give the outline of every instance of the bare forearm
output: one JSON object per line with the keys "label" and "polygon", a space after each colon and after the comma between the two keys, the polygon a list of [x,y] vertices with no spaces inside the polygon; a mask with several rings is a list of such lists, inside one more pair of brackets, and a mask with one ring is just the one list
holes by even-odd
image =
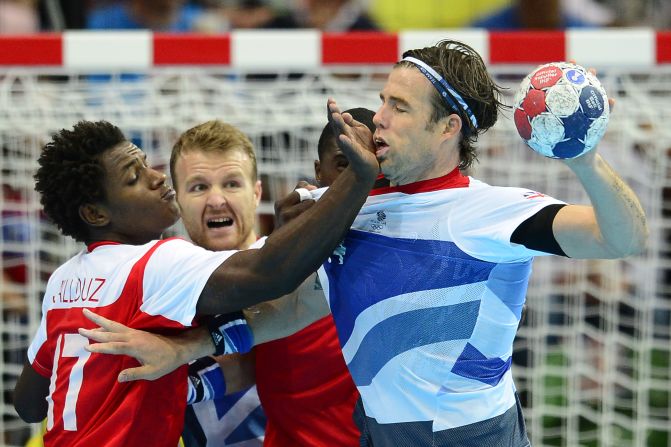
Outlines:
{"label": "bare forearm", "polygon": [[211,337],[206,327],[202,326],[185,332],[176,337],[167,337],[174,343],[178,365],[186,364],[199,358],[211,355],[216,351]]}
{"label": "bare forearm", "polygon": [[596,154],[588,163],[572,162],[568,160],[567,164],[579,179],[590,199],[594,212],[598,229],[596,237],[600,238],[605,251],[601,257],[616,258],[641,253],[645,248],[648,235],[648,230],[645,214],[639,200],[629,186],[620,178],[600,155]]}
{"label": "bare forearm", "polygon": [[255,355],[253,351],[243,354],[231,354],[214,357],[219,365],[225,380],[227,395],[235,393],[249,388],[255,384]]}
{"label": "bare forearm", "polygon": [[321,289],[314,289],[317,278],[316,273],[307,278],[296,291],[275,300],[265,302],[244,310],[245,317],[254,335],[254,344],[256,345],[277,339],[288,337],[329,314],[330,310]]}

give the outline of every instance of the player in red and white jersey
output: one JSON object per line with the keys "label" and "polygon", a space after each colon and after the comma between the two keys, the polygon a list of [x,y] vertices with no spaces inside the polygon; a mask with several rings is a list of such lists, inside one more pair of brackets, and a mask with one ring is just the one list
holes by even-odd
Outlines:
{"label": "player in red and white jersey", "polygon": [[[372,153],[352,150],[353,144],[342,145],[352,162],[323,205],[313,206],[297,219],[277,230],[260,249],[231,252],[210,252],[179,239],[159,240],[162,232],[180,217],[173,189],[165,183],[166,176],[148,166],[144,153],[125,138],[122,132],[110,123],[81,121],[71,130],[61,130],[45,147],[39,159],[36,188],[41,195],[45,213],[56,223],[63,233],[87,244],[87,248],[62,265],[50,278],[44,298],[42,322],[28,353],[28,361],[16,386],[14,403],[18,414],[26,421],[37,422],[47,417],[46,445],[103,446],[176,445],[180,434],[186,395],[186,372],[182,367],[156,382],[117,383],[118,371],[138,363],[126,357],[111,358],[87,351],[88,342],[76,329],[93,325],[83,317],[83,309],[91,308],[130,327],[177,333],[192,325],[196,315],[226,314],[291,292],[329,255],[363,203],[380,168]],[[298,201],[298,194],[292,193],[293,200]]]}

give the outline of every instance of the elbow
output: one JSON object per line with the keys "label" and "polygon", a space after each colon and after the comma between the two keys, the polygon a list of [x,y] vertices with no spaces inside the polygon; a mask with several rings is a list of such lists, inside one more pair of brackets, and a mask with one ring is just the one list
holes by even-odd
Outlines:
{"label": "elbow", "polygon": [[15,396],[14,403],[14,407],[16,411],[19,416],[24,422],[31,423],[39,423],[45,419],[47,411],[46,404],[46,400],[43,405],[34,403],[23,402]]}
{"label": "elbow", "polygon": [[644,230],[638,237],[632,238],[632,242],[629,249],[627,254],[624,256],[640,256],[645,254],[648,245],[649,237],[649,231],[646,225]]}
{"label": "elbow", "polygon": [[618,246],[611,249],[611,258],[623,258],[627,257],[640,256],[646,253],[649,237],[649,231],[646,225],[642,229],[632,236],[628,241],[622,240]]}

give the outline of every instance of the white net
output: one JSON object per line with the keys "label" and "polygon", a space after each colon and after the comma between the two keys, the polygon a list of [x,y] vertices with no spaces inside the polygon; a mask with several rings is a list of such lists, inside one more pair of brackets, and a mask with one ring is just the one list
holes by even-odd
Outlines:
{"label": "white net", "polygon": [[[671,262],[671,194],[668,165],[671,135],[667,122],[671,117],[671,71],[659,67],[638,73],[610,70],[599,75],[608,93],[618,101],[601,151],[641,198],[650,221],[651,246],[644,256],[618,261],[573,261],[554,257],[536,260],[528,297],[528,311],[517,340],[513,370],[524,405],[530,435],[536,446],[671,446],[671,342]],[[41,296],[48,274],[80,247],[44,220],[32,180],[38,152],[51,133],[83,119],[106,119],[120,126],[126,135],[148,152],[151,163],[165,165],[175,137],[188,127],[216,117],[242,128],[255,142],[265,191],[260,213],[272,214],[272,203],[288,191],[300,177],[311,177],[318,136],[325,122],[326,96],[334,96],[344,108],[362,106],[377,109],[379,91],[387,68],[359,67],[338,72],[322,69],[296,75],[288,73],[260,77],[221,69],[181,68],[152,69],[138,76],[115,73],[105,79],[62,69],[13,69],[0,72],[0,144],[2,155],[0,210],[3,216],[0,243],[3,270],[0,333],[2,337],[1,445],[23,445],[28,427],[15,416],[10,395],[22,365],[24,352],[39,321]],[[522,145],[509,115],[479,141],[480,161],[472,174],[491,184],[529,187],[571,202],[587,202],[577,181],[561,162],[541,158]],[[506,102],[510,103],[517,84],[532,66],[511,66],[494,70],[500,84],[511,88]]]}

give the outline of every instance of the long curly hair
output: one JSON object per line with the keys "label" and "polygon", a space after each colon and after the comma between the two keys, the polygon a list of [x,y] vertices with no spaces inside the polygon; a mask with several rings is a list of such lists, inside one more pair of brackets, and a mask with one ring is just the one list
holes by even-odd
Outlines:
{"label": "long curly hair", "polygon": [[104,184],[106,173],[101,162],[101,154],[126,140],[125,136],[119,128],[105,121],[92,122],[88,121],[80,121],[71,130],[63,129],[56,133],[44,147],[38,161],[39,167],[34,177],[36,182],[35,189],[41,196],[41,203],[46,214],[58,227],[64,235],[68,235],[79,241],[85,242],[89,231],[88,227],[79,214],[80,206],[87,203],[95,203],[106,199]]}

